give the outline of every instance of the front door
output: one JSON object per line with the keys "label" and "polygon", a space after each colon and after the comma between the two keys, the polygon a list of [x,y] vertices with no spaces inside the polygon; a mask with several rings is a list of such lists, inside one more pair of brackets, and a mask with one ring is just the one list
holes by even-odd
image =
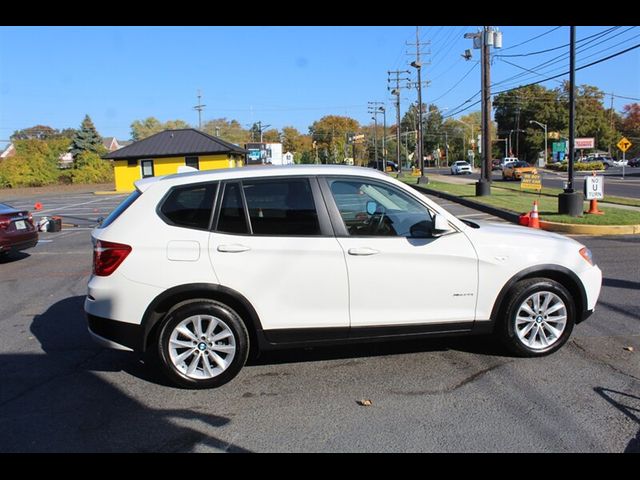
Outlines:
{"label": "front door", "polygon": [[345,177],[327,179],[329,189],[346,230],[338,240],[345,254],[349,279],[351,327],[415,325],[424,324],[470,322],[474,320],[478,280],[478,261],[474,249],[466,236],[458,231],[434,238],[412,238],[411,227],[422,221],[432,222],[432,215],[426,206],[401,189],[380,181]]}

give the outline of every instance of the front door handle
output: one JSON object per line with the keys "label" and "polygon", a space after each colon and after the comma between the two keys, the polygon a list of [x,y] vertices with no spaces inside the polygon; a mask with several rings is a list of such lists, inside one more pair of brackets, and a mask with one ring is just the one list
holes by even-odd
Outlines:
{"label": "front door handle", "polygon": [[250,247],[244,245],[238,244],[231,244],[229,245],[220,245],[216,248],[219,252],[234,253],[238,253],[247,251],[251,249]]}
{"label": "front door handle", "polygon": [[380,253],[379,250],[367,247],[362,247],[358,248],[351,248],[347,251],[350,255],[361,256],[367,256],[374,255]]}

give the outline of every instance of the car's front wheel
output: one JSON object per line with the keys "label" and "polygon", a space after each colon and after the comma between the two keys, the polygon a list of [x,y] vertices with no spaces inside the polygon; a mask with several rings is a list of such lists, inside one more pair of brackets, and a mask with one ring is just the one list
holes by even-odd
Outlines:
{"label": "car's front wheel", "polygon": [[199,300],[179,307],[167,315],[157,337],[157,356],[163,373],[176,385],[188,388],[211,388],[221,386],[234,378],[245,364],[249,349],[249,336],[245,325],[237,313],[226,305],[215,301]]}
{"label": "car's front wheel", "polygon": [[505,346],[513,353],[519,356],[530,357],[547,355],[557,350],[568,340],[575,322],[575,308],[570,294],[565,287],[556,281],[544,278],[534,278],[518,282],[509,294],[497,332]]}

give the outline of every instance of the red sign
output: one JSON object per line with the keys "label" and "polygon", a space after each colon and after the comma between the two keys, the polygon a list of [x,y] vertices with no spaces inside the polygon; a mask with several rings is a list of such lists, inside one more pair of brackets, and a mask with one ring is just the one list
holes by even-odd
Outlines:
{"label": "red sign", "polygon": [[588,137],[584,138],[575,138],[575,148],[578,149],[591,149],[595,148],[595,142],[593,137]]}

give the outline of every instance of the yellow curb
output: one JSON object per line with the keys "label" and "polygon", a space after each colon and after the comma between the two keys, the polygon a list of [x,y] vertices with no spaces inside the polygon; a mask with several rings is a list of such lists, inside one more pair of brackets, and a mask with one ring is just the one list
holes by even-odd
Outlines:
{"label": "yellow curb", "polygon": [[571,234],[596,235],[617,235],[640,234],[640,225],[592,225],[570,224],[552,222],[540,220],[540,228],[546,230],[556,232]]}

